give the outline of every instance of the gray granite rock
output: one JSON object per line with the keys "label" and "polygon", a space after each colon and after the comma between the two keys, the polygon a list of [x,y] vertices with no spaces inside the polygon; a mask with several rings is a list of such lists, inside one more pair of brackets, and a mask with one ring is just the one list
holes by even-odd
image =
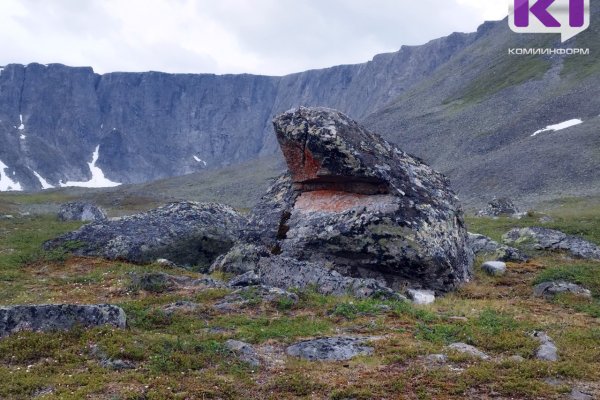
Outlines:
{"label": "gray granite rock", "polygon": [[407,294],[408,298],[415,304],[420,305],[426,305],[431,304],[435,302],[435,294],[433,291],[413,289],[408,289]]}
{"label": "gray granite rock", "polygon": [[505,263],[501,261],[487,261],[482,264],[482,268],[488,275],[495,276],[501,276],[505,274],[507,269],[507,267]]}
{"label": "gray granite rock", "polygon": [[540,297],[551,298],[559,294],[568,293],[583,297],[589,298],[593,297],[592,296],[591,292],[587,289],[579,285],[570,282],[560,281],[554,281],[550,282],[544,282],[539,284],[534,287],[534,295]]}
{"label": "gray granite rock", "polygon": [[290,172],[278,179],[251,213],[247,234],[250,241],[266,246],[273,253],[305,262],[326,263],[343,275],[358,278],[374,278],[385,282],[395,291],[408,286],[443,292],[452,290],[470,279],[473,255],[468,245],[462,209],[446,178],[416,158],[409,155],[339,112],[330,109],[301,107],[279,115],[273,121],[278,140]]}
{"label": "gray granite rock", "polygon": [[146,212],[114,220],[90,223],[75,231],[61,236],[44,244],[45,249],[67,248],[77,255],[88,256],[99,256],[111,259],[120,259],[137,263],[149,263],[159,258],[164,258],[183,266],[207,269],[218,256],[227,252],[237,240],[245,219],[230,207],[218,204],[210,203],[177,202]]}
{"label": "gray granite rock", "polygon": [[478,359],[487,360],[491,358],[485,353],[479,350],[475,347],[471,345],[464,343],[453,343],[448,346],[448,348],[457,352],[467,354],[475,358],[480,358]]}
{"label": "gray granite rock", "polygon": [[507,198],[495,198],[487,204],[488,205],[477,213],[478,216],[491,217],[508,216],[512,217],[518,215],[519,211],[512,200]]}
{"label": "gray granite rock", "polygon": [[230,339],[225,342],[225,347],[229,350],[233,352],[240,360],[248,364],[253,367],[259,367],[261,364],[259,357],[252,345],[244,342]]}
{"label": "gray granite rock", "polygon": [[59,220],[64,221],[81,221],[88,222],[103,221],[107,219],[105,212],[94,204],[83,202],[71,202],[60,205],[58,216]]}
{"label": "gray granite rock", "polygon": [[574,257],[583,259],[600,260],[600,247],[579,237],[568,235],[559,231],[546,228],[536,227],[530,227],[526,228],[515,228],[506,233],[503,237],[504,243],[510,245],[533,250],[565,251],[570,255]]}
{"label": "gray granite rock", "polygon": [[312,361],[337,361],[348,360],[360,355],[369,355],[373,353],[373,347],[363,345],[369,338],[345,337],[330,337],[304,341],[291,345],[286,349],[286,353],[291,356],[298,357]]}
{"label": "gray granite rock", "polygon": [[469,245],[476,256],[477,255],[488,255],[499,261],[510,262],[526,262],[529,258],[519,250],[515,248],[503,245],[484,235],[471,233],[468,233]]}
{"label": "gray granite rock", "polygon": [[554,362],[559,360],[558,354],[558,350],[552,339],[544,332],[538,331],[534,331],[531,336],[538,341],[540,345],[536,351],[535,358],[541,360],[546,361],[550,361]]}
{"label": "gray granite rock", "polygon": [[209,272],[219,271],[228,273],[239,274],[243,274],[247,272],[255,270],[260,258],[269,256],[270,252],[264,246],[257,246],[246,243],[241,243],[235,245],[226,253],[218,257],[210,267]]}
{"label": "gray granite rock", "polygon": [[31,331],[40,332],[68,330],[76,326],[80,326],[88,328],[104,325],[111,325],[118,328],[126,328],[126,313],[119,307],[107,304],[97,305],[47,304],[45,305],[20,305],[8,307],[0,307],[0,338],[13,333],[23,331]]}

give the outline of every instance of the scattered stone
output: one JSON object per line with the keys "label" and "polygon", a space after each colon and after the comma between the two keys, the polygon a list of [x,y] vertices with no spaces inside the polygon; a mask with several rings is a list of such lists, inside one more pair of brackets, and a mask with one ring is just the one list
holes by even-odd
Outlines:
{"label": "scattered stone", "polygon": [[155,263],[161,266],[169,268],[177,268],[177,265],[171,261],[163,258],[160,258],[156,260]]}
{"label": "scattered stone", "polygon": [[255,270],[261,257],[266,257],[270,256],[270,252],[265,247],[252,245],[253,244],[242,243],[234,246],[225,254],[219,256],[211,266],[209,272],[219,271],[228,273],[239,274],[243,274],[247,272]]}
{"label": "scattered stone", "polygon": [[448,356],[444,354],[432,354],[425,357],[425,361],[432,364],[446,364],[448,361]]}
{"label": "scattered stone", "polygon": [[499,199],[495,198],[491,201],[490,201],[486,207],[478,212],[476,216],[489,217],[496,217],[505,216],[514,217],[519,215],[520,213],[518,209],[513,202],[513,201],[507,198],[501,198]]}
{"label": "scattered stone", "polygon": [[177,313],[192,313],[196,311],[201,308],[203,308],[201,304],[188,301],[179,301],[174,303],[169,304],[163,307],[163,310],[166,315],[171,315]]}
{"label": "scattered stone", "polygon": [[408,289],[407,294],[408,298],[416,305],[426,305],[431,304],[435,302],[435,294],[433,291],[423,290],[412,289]]}
{"label": "scattered stone", "polygon": [[575,236],[571,236],[559,231],[540,227],[531,227],[527,228],[516,228],[509,231],[502,237],[505,244],[516,246],[527,249],[538,250],[565,251],[574,257],[583,259],[600,260],[600,247],[581,238]]}
{"label": "scattered stone", "polygon": [[501,244],[484,235],[468,233],[469,239],[469,245],[475,255],[491,255],[495,260],[507,262],[517,262],[519,263],[528,261],[528,257],[519,250],[518,249]]}
{"label": "scattered stone", "polygon": [[592,297],[591,291],[579,285],[573,283],[562,281],[554,281],[552,282],[544,282],[539,284],[534,287],[534,295],[538,297],[552,298],[557,295],[564,293],[568,293],[583,297],[590,298]]}
{"label": "scattered stone", "polygon": [[228,285],[232,287],[248,286],[252,286],[261,284],[261,280],[260,276],[256,274],[253,270],[247,272],[237,276],[233,278],[229,281]]}
{"label": "scattered stone", "polygon": [[0,338],[13,333],[23,331],[30,331],[39,332],[68,330],[77,325],[87,328],[104,325],[112,325],[118,328],[126,328],[126,314],[120,307],[106,304],[98,305],[79,305],[61,304],[59,305],[21,305],[9,307],[0,307]]}
{"label": "scattered stone", "polygon": [[32,398],[37,398],[42,397],[53,394],[56,391],[55,387],[49,386],[47,387],[43,387],[36,390],[32,393]]}
{"label": "scattered stone", "polygon": [[262,285],[254,286],[241,288],[226,296],[214,305],[214,308],[221,311],[235,311],[246,306],[253,305],[264,302],[269,303],[277,303],[282,301],[286,301],[292,305],[294,305],[299,301],[298,295],[279,288]]}
{"label": "scattered stone", "polygon": [[554,222],[554,219],[551,217],[547,215],[543,215],[539,218],[539,222],[544,224]]}
{"label": "scattered stone", "polygon": [[594,400],[594,396],[591,394],[576,388],[575,389],[574,387],[570,393],[570,399],[573,400]]}
{"label": "scattered stone", "polygon": [[321,265],[278,256],[266,258],[261,258],[258,273],[263,284],[288,289],[296,288],[302,290],[315,287],[319,293],[329,295],[350,295],[360,298],[374,297],[403,300],[407,298],[397,293],[375,279],[366,279],[343,276],[338,272]]}
{"label": "scattered stone", "polygon": [[273,253],[291,259],[319,264],[330,263],[330,267],[345,276],[366,279],[377,279],[398,291],[406,287],[420,287],[438,292],[448,292],[470,279],[473,256],[468,245],[462,209],[446,178],[419,160],[409,155],[339,112],[322,108],[299,108],[279,115],[273,121],[278,140],[290,171],[278,179],[253,210],[246,234],[250,242],[266,246]]}
{"label": "scattered stone", "polygon": [[127,360],[109,358],[104,351],[103,352],[97,344],[93,344],[89,346],[91,355],[98,360],[101,366],[105,368],[113,370],[117,370],[134,369],[136,365],[132,362]]}
{"label": "scattered stone", "polygon": [[88,222],[103,221],[107,219],[105,212],[94,204],[83,202],[71,202],[60,205],[58,216],[59,220],[64,221],[81,221]]}
{"label": "scattered stone", "polygon": [[374,348],[362,345],[369,338],[345,337],[329,337],[303,341],[290,346],[286,349],[286,353],[291,356],[298,357],[312,361],[337,361],[348,360],[360,355],[372,355]]}
{"label": "scattered stone", "polygon": [[159,258],[164,258],[182,266],[207,269],[218,256],[227,252],[237,240],[245,220],[230,207],[212,203],[179,202],[167,205],[151,211],[107,221],[94,222],[86,225],[78,230],[61,236],[44,244],[45,250],[64,248],[74,242],[78,244],[76,249],[66,248],[75,254],[82,256],[100,256],[111,260],[118,259],[136,263],[149,263]]}
{"label": "scattered stone", "polygon": [[535,357],[540,360],[549,361],[558,361],[559,358],[557,354],[558,350],[552,339],[544,332],[538,331],[534,331],[531,336],[540,342],[540,345],[537,350]]}
{"label": "scattered stone", "polygon": [[450,345],[449,344],[448,348],[457,352],[467,354],[473,357],[485,360],[491,359],[488,355],[474,347],[465,343],[454,343]]}
{"label": "scattered stone", "polygon": [[14,219],[14,216],[9,214],[5,215],[0,215],[0,220],[7,220]]}
{"label": "scattered stone", "polygon": [[468,322],[468,318],[467,317],[459,316],[452,316],[447,318],[449,319],[447,320],[463,322]]}
{"label": "scattered stone", "polygon": [[515,355],[508,357],[508,360],[513,362],[520,363],[525,361],[525,358],[519,355]]}
{"label": "scattered stone", "polygon": [[253,347],[249,344],[244,342],[230,339],[225,342],[225,347],[229,350],[233,352],[241,361],[247,363],[253,367],[259,367],[261,364],[257,354]]}
{"label": "scattered stone", "polygon": [[488,275],[495,276],[501,276],[505,274],[507,269],[507,267],[505,263],[500,261],[488,261],[482,264],[482,268]]}

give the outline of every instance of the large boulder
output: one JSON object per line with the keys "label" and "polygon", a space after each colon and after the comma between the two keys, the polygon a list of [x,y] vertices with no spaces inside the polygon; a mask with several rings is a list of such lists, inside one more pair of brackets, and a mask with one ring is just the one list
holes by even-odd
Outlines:
{"label": "large boulder", "polygon": [[299,108],[279,115],[274,120],[275,132],[290,171],[279,178],[260,201],[251,214],[247,238],[270,249],[272,253],[299,260],[320,263],[326,262],[343,275],[382,280],[395,290],[411,287],[445,292],[470,279],[473,255],[468,245],[462,209],[446,178],[416,158],[409,155],[339,112],[322,108]]}
{"label": "large boulder", "polygon": [[239,233],[245,221],[243,217],[228,206],[211,203],[177,202],[146,212],[113,220],[90,223],[77,230],[45,243],[44,247],[48,249],[67,248],[77,255],[88,256],[99,256],[111,259],[119,259],[136,263],[148,263],[160,258],[166,258],[179,265],[190,267],[194,266],[200,269],[208,268],[218,256],[228,251],[239,238]]}
{"label": "large boulder", "polygon": [[539,227],[528,227],[526,228],[515,228],[503,235],[503,240],[506,244],[532,250],[564,251],[576,258],[595,260],[600,260],[600,247],[579,237],[568,235],[557,230]]}
{"label": "large boulder", "polygon": [[121,329],[126,327],[126,314],[120,307],[105,304],[99,305],[81,305],[60,304],[56,305],[22,305],[0,308],[0,338],[13,333],[23,331],[32,331],[39,332],[68,330],[76,326],[91,327],[106,325],[111,325]]}
{"label": "large boulder", "polygon": [[101,209],[93,204],[84,202],[70,202],[61,205],[59,209],[58,216],[59,220],[64,221],[83,221],[85,222],[102,221],[107,219],[105,212]]}

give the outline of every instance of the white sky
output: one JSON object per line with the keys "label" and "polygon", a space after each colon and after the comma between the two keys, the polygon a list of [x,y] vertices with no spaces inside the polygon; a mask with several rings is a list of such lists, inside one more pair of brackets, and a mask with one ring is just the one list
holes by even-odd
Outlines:
{"label": "white sky", "polygon": [[368,61],[376,54],[398,50],[401,45],[421,44],[456,31],[472,32],[485,20],[498,20],[507,15],[507,0],[0,0],[0,65],[11,63],[61,63],[74,66],[92,66],[97,72],[154,70],[167,72],[220,73],[253,73],[279,75],[315,68]]}

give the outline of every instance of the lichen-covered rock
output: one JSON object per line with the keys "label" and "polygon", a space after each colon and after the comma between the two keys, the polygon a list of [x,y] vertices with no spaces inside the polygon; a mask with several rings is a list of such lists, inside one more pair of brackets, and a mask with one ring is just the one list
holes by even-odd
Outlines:
{"label": "lichen-covered rock", "polygon": [[159,258],[165,258],[179,265],[207,269],[218,256],[227,252],[239,238],[239,233],[245,221],[243,217],[228,206],[211,203],[177,202],[146,212],[113,220],[90,223],[77,230],[45,243],[45,249],[67,248],[77,255],[88,256],[99,256],[111,259],[120,259],[137,263],[149,263]]}
{"label": "lichen-covered rock", "polygon": [[519,263],[528,261],[528,257],[516,248],[503,245],[484,235],[471,233],[469,231],[468,236],[469,246],[475,255],[489,255],[498,261],[509,262],[517,262]]}
{"label": "lichen-covered rock", "polygon": [[479,216],[491,217],[508,216],[514,217],[519,215],[519,209],[515,205],[511,199],[505,198],[493,198],[484,209],[480,210],[477,214]]}
{"label": "lichen-covered rock", "polygon": [[270,255],[269,251],[264,247],[246,243],[241,243],[234,246],[225,254],[219,256],[211,266],[209,272],[219,271],[228,273],[239,274],[243,274],[255,269],[258,262],[261,257],[266,257]]}
{"label": "lichen-covered rock", "polygon": [[373,347],[363,345],[369,338],[345,337],[330,337],[304,341],[295,344],[288,347],[286,351],[287,355],[298,357],[312,361],[337,361],[348,360],[360,355],[369,355],[373,353]]}
{"label": "lichen-covered rock", "polygon": [[99,221],[103,221],[107,219],[105,212],[94,204],[83,202],[70,202],[61,205],[59,209],[58,216],[59,220],[64,221],[83,221],[88,222]]}
{"label": "lichen-covered rock", "polygon": [[226,296],[214,305],[214,308],[221,311],[235,311],[250,305],[255,305],[258,303],[282,303],[284,302],[290,305],[293,305],[297,303],[299,299],[298,295],[287,291],[280,288],[263,285],[256,285],[241,288]]}
{"label": "lichen-covered rock", "polygon": [[419,305],[427,305],[431,304],[435,302],[435,296],[434,292],[426,290],[422,290],[408,289],[407,292],[408,297],[414,304]]}
{"label": "lichen-covered rock", "polygon": [[212,278],[207,277],[196,279],[188,276],[180,275],[172,275],[160,272],[149,272],[147,273],[131,273],[130,276],[131,281],[130,285],[131,289],[157,293],[173,291],[182,289],[199,288],[224,288],[225,284]]}
{"label": "lichen-covered rock", "polygon": [[565,251],[574,257],[583,259],[600,260],[600,247],[579,237],[568,235],[560,231],[539,227],[529,227],[525,228],[515,228],[506,233],[503,237],[504,243],[514,246],[518,246],[522,248],[535,250]]}
{"label": "lichen-covered rock", "polygon": [[225,343],[225,347],[232,352],[243,362],[247,363],[253,367],[258,367],[261,365],[260,360],[256,351],[253,346],[247,343],[241,341],[229,339]]}
{"label": "lichen-covered rock", "polygon": [[126,328],[126,314],[120,307],[106,304],[98,305],[81,305],[61,304],[49,305],[20,305],[8,307],[0,307],[0,338],[13,333],[23,331],[32,331],[39,332],[68,330],[76,326],[81,326],[86,328],[104,325],[112,325],[118,328]]}
{"label": "lichen-covered rock", "polygon": [[554,281],[550,282],[544,282],[539,284],[534,287],[534,295],[540,297],[551,298],[560,294],[567,293],[587,298],[591,298],[592,296],[591,291],[579,285],[570,282],[560,281]]}
{"label": "lichen-covered rock", "polygon": [[372,297],[405,300],[406,298],[395,292],[384,284],[374,279],[368,278],[355,278],[341,275],[339,272],[324,265],[277,256],[260,259],[257,273],[262,284],[288,289],[293,288],[303,290],[314,288],[321,294],[342,296],[343,295],[351,295],[358,298]]}
{"label": "lichen-covered rock", "polygon": [[453,289],[470,278],[473,255],[468,245],[462,210],[455,195],[449,188],[447,179],[419,160],[405,153],[337,111],[320,108],[300,108],[279,115],[273,121],[279,143],[288,164],[289,172],[277,180],[253,211],[246,235],[249,240],[267,246],[272,253],[307,262],[328,263],[341,274],[354,277],[383,279],[395,291],[407,286],[445,292]]}
{"label": "lichen-covered rock", "polygon": [[490,359],[490,356],[471,345],[464,343],[453,343],[448,346],[448,348],[457,352],[470,355],[470,356],[484,360]]}
{"label": "lichen-covered rock", "polygon": [[558,350],[552,339],[544,332],[539,331],[535,331],[530,335],[540,343],[539,347],[536,351],[535,358],[540,360],[547,361],[558,361],[559,357],[558,354]]}

